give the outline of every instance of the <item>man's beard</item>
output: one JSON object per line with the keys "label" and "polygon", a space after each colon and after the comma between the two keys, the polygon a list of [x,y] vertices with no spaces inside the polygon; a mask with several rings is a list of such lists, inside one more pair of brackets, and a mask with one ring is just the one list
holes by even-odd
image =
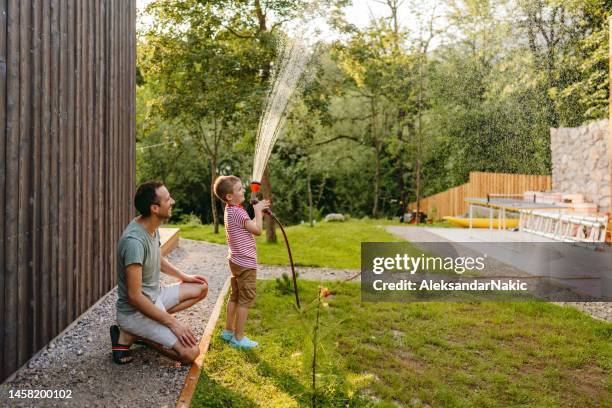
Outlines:
{"label": "man's beard", "polygon": [[165,221],[169,220],[171,218],[171,214],[172,208],[170,208],[166,214],[160,214],[159,217],[160,218]]}

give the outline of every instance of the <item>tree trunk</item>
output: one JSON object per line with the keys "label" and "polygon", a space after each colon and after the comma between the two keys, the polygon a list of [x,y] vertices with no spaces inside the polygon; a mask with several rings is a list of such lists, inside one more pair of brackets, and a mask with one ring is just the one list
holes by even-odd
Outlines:
{"label": "tree trunk", "polygon": [[379,148],[377,147],[375,152],[376,166],[374,185],[374,196],[373,215],[374,219],[378,217],[378,208],[380,184],[380,156]]}
{"label": "tree trunk", "polygon": [[214,227],[214,233],[217,234],[219,233],[219,223],[217,214],[217,210],[215,197],[213,189],[214,183],[216,179],[217,175],[216,170],[216,156],[211,159],[211,205],[212,215]]}
{"label": "tree trunk", "polygon": [[[416,215],[415,224],[418,225],[420,217],[419,218],[421,194],[421,167],[422,145],[422,121],[421,121],[423,106],[423,73],[423,62],[421,57],[419,63],[419,92],[418,111],[417,116],[418,120],[417,147],[416,170]],[[426,58],[426,54],[424,52],[422,57]]]}
{"label": "tree trunk", "polygon": [[397,156],[395,157],[396,179],[397,189],[399,193],[399,206],[402,207],[402,216],[403,212],[403,206],[407,199],[406,189],[404,177],[404,123],[406,113],[404,109],[400,108],[398,110],[397,125],[398,129],[397,133],[398,141],[398,147]]}
{"label": "tree trunk", "polygon": [[371,127],[372,125],[372,137],[374,141],[375,155],[376,166],[375,170],[374,189],[374,199],[373,208],[372,212],[373,218],[377,218],[378,214],[379,189],[380,185],[380,159],[379,144],[376,131],[376,114],[375,101],[373,96],[371,102],[372,122]]}
{"label": "tree trunk", "polygon": [[[273,203],[273,200],[270,181],[269,178],[269,173],[268,166],[266,166],[263,176],[262,181],[262,187],[264,199],[269,200],[271,207]],[[271,243],[277,243],[275,224],[271,217],[267,216],[265,218],[266,242]]]}
{"label": "tree trunk", "polygon": [[309,222],[311,227],[314,227],[313,220],[313,200],[311,184],[311,176],[310,171],[308,171],[307,180],[308,193],[309,211]]}
{"label": "tree trunk", "polygon": [[327,180],[327,176],[323,174],[323,178],[320,185],[319,186],[319,191],[316,204],[317,208],[319,208],[320,204],[324,191]]}

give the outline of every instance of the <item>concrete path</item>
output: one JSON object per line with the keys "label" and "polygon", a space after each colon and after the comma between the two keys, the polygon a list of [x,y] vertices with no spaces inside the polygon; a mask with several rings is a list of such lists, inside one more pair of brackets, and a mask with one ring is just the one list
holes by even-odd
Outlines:
{"label": "concrete path", "polygon": [[[509,242],[513,243],[524,242],[547,242],[559,244],[559,242],[535,235],[522,232],[482,229],[450,228],[415,227],[387,226],[387,231],[403,239],[413,242],[456,242],[467,243],[466,247],[468,251],[470,245],[474,246],[478,243],[494,243]],[[612,321],[612,302],[554,302],[558,304],[574,307],[596,318],[605,320]],[[526,273],[517,262],[518,258],[512,260],[506,256],[503,261],[495,260],[493,266],[496,272],[496,276],[517,275]],[[582,248],[571,248],[579,259],[575,262],[588,264],[589,260],[593,261],[603,257],[603,262],[607,259],[605,254],[590,252]],[[587,287],[590,291],[597,292],[593,288]],[[602,260],[598,260],[598,264],[603,264]]]}

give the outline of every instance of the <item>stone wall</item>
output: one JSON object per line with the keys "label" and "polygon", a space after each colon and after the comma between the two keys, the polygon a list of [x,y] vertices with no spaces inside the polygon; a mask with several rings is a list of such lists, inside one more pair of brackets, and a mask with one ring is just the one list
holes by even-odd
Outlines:
{"label": "stone wall", "polygon": [[598,204],[601,211],[610,211],[610,172],[609,147],[609,120],[603,120],[576,128],[567,128],[551,129],[552,177],[552,191],[567,193],[582,193],[585,197],[586,201]]}

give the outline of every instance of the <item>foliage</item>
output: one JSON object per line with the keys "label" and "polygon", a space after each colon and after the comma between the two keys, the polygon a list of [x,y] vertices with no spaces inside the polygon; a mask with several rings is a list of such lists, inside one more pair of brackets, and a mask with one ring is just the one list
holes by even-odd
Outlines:
{"label": "foliage", "polygon": [[[401,216],[407,203],[466,182],[470,171],[549,174],[551,170],[550,127],[577,125],[607,116],[609,92],[608,65],[608,21],[612,6],[604,0],[438,0],[426,6],[416,1],[385,0],[389,17],[373,19],[366,28],[349,24],[343,14],[344,0],[319,1],[318,13],[341,35],[318,46],[313,79],[291,106],[285,128],[268,164],[276,214],[287,224],[313,221],[333,212],[359,217]],[[139,38],[138,61],[139,76],[137,122],[138,152],[138,181],[159,177],[167,182],[177,203],[174,219],[193,212],[206,223],[220,221],[220,209],[211,198],[211,182],[217,174],[233,173],[248,181],[258,121],[276,51],[275,38],[289,34],[301,14],[315,10],[308,1],[154,1],[148,11],[157,22]],[[402,25],[397,12],[400,6],[415,18],[411,25]]]}

